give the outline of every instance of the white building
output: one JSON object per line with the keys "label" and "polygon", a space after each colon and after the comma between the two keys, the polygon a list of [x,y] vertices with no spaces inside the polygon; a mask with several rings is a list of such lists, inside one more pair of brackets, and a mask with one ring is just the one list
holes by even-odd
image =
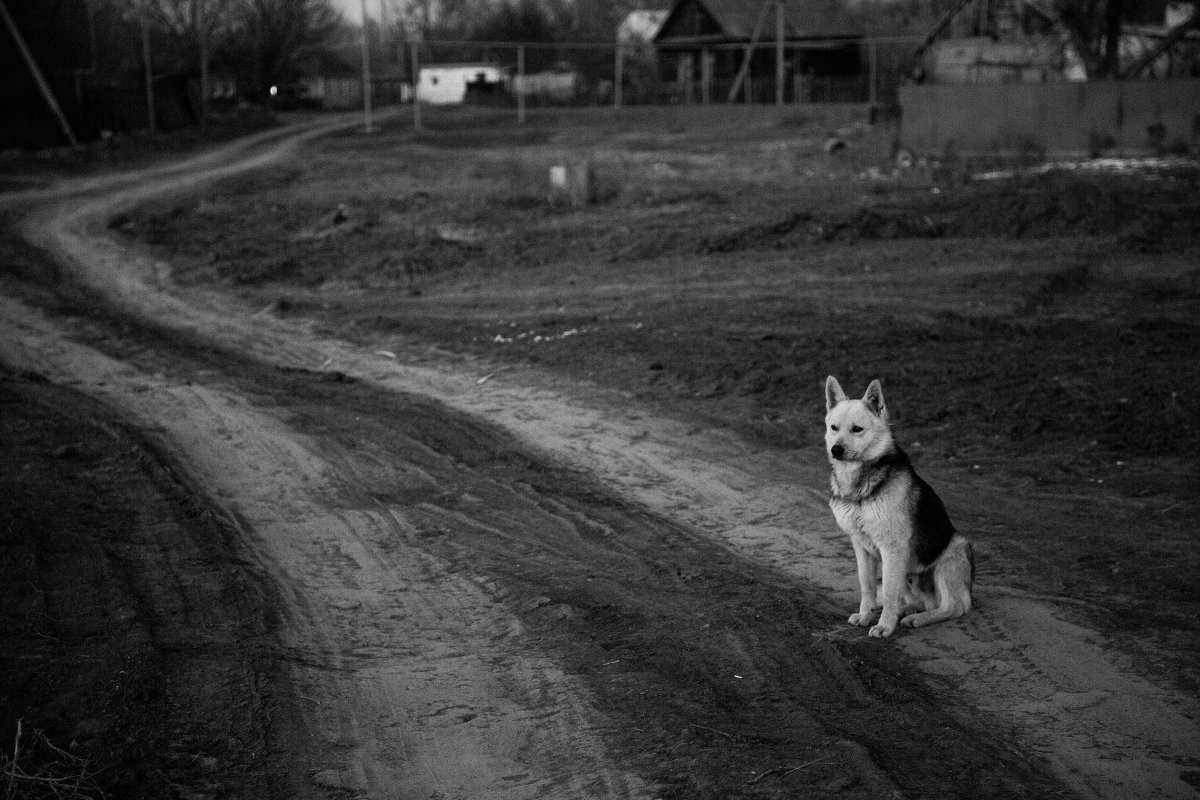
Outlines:
{"label": "white building", "polygon": [[508,87],[508,71],[504,68],[493,64],[479,63],[425,65],[420,68],[417,90],[417,100],[428,104],[458,104],[464,102],[467,94],[468,85],[476,85],[487,88]]}

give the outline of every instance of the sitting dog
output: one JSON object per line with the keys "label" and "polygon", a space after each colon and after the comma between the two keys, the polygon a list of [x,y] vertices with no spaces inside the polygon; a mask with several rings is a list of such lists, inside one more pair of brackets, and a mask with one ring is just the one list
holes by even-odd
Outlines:
{"label": "sitting dog", "polygon": [[832,468],[830,506],[839,526],[849,535],[855,552],[861,595],[859,610],[848,618],[851,625],[870,626],[876,608],[883,607],[880,619],[868,632],[873,638],[892,635],[898,622],[913,628],[963,616],[972,607],[973,550],[966,538],[956,532],[938,495],[915,471],[909,459],[893,439],[880,381],[872,380],[861,400],[849,400],[837,380],[831,376],[826,379],[826,450]]}

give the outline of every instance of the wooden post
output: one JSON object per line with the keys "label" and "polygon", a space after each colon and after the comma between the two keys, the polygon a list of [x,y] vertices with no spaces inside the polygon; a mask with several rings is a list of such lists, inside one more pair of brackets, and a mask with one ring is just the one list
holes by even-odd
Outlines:
{"label": "wooden post", "polygon": [[418,131],[421,127],[420,100],[418,93],[420,76],[419,51],[419,41],[413,40],[410,44],[411,51],[413,90],[412,104],[413,102],[413,129]]}
{"label": "wooden post", "polygon": [[200,59],[200,72],[199,105],[200,125],[204,127],[208,114],[209,75],[208,70],[208,39],[206,9],[206,3],[201,0],[197,6]]}
{"label": "wooden post", "polygon": [[72,146],[78,145],[77,141],[66,117],[58,103],[19,31],[2,0],[0,0],[0,12],[23,58],[47,104],[57,119],[63,132]]}
{"label": "wooden post", "polygon": [[775,102],[777,106],[782,106],[784,102],[785,86],[784,49],[785,23],[785,0],[777,0],[776,7],[776,21],[775,42],[776,48],[775,79],[776,83]]}
{"label": "wooden post", "polygon": [[748,73],[753,52],[761,34],[767,15],[772,4],[776,0],[764,0],[750,42],[746,48],[743,61],[731,87],[727,100],[732,103],[736,98]]}
{"label": "wooden post", "polygon": [[876,40],[872,38],[868,40],[868,77],[869,82],[868,91],[868,102],[873,107],[877,104],[878,96],[877,86],[878,80],[878,68],[877,45]]}
{"label": "wooden post", "polygon": [[690,102],[689,71],[691,67],[690,54],[681,52],[676,55],[676,85],[677,89],[680,94],[680,102],[685,105]]}
{"label": "wooden post", "polygon": [[153,82],[153,75],[149,32],[144,13],[140,17],[143,57],[145,76],[145,83],[149,128],[152,134],[157,131]]}
{"label": "wooden post", "polygon": [[614,108],[618,109],[622,107],[623,61],[623,51],[621,42],[617,42],[615,49],[614,64]]}
{"label": "wooden post", "polygon": [[364,133],[374,133],[372,118],[372,85],[370,65],[368,30],[369,21],[366,8],[366,0],[361,0],[362,38],[361,46],[362,50],[362,82],[364,129]]}
{"label": "wooden post", "polygon": [[524,124],[526,120],[525,95],[526,88],[524,79],[525,73],[525,44],[519,44],[517,54],[517,100],[518,124]]}
{"label": "wooden post", "polygon": [[685,98],[685,104],[690,105],[694,103],[694,83],[695,65],[694,54],[690,53],[686,53],[681,56],[680,69],[683,75],[683,90]]}

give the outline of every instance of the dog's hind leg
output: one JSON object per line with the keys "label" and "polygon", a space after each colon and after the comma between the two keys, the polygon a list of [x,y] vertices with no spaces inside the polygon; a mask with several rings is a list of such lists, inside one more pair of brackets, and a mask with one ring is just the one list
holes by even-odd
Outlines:
{"label": "dog's hind leg", "polygon": [[971,545],[962,536],[956,536],[932,569],[936,603],[932,609],[904,617],[900,624],[915,628],[959,617],[967,613],[972,607],[971,591],[973,575]]}

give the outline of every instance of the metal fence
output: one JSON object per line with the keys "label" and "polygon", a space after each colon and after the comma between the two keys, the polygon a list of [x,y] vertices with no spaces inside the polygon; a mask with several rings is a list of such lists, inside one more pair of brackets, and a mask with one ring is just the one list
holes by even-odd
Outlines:
{"label": "metal fence", "polygon": [[797,40],[761,42],[752,48],[744,44],[722,45],[694,55],[646,44],[435,41],[396,44],[389,49],[387,61],[373,78],[374,95],[381,103],[398,96],[393,85],[406,80],[423,103],[465,103],[511,106],[522,116],[526,108],[544,106],[701,105],[723,103],[783,104],[840,102],[894,104],[897,90],[913,69],[913,52],[919,40],[912,36],[862,39]]}

